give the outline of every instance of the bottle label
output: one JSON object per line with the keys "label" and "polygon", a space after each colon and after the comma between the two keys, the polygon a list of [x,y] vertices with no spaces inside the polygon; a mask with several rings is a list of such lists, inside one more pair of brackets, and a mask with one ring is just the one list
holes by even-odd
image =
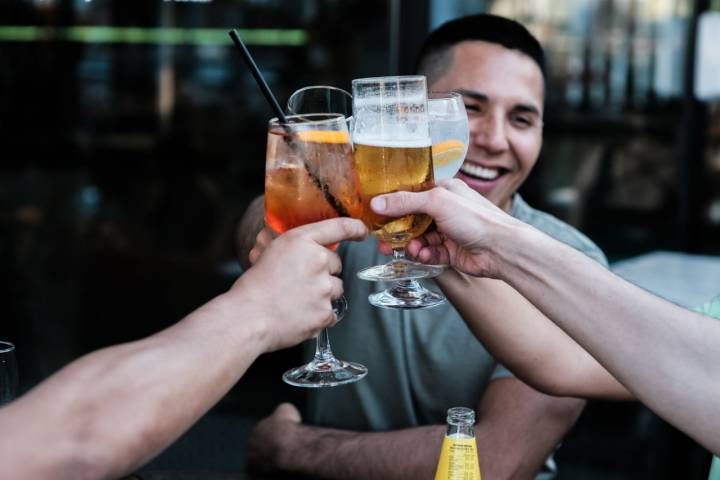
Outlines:
{"label": "bottle label", "polygon": [[445,436],[443,443],[436,473],[435,480],[481,480],[477,451],[477,446],[474,438],[462,438]]}

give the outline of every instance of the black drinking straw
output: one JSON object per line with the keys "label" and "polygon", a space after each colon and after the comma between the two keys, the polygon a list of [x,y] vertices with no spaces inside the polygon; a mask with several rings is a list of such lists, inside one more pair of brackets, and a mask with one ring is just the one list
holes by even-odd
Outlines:
{"label": "black drinking straw", "polygon": [[253,58],[245,45],[240,38],[236,29],[232,29],[229,34],[235,45],[240,52],[250,71],[263,94],[278,118],[280,123],[284,125],[288,123],[286,118],[280,106],[263,77]]}
{"label": "black drinking straw", "polygon": [[[282,127],[288,135],[288,141],[291,142],[292,135],[288,126],[288,121],[275,97],[266,82],[249,51],[240,38],[236,29],[232,29],[228,34],[241,54],[255,80],[266,99],[277,116]],[[339,216],[345,217],[349,216],[348,212],[343,206],[331,193],[327,185],[323,184],[317,176],[310,169],[306,162],[303,162],[306,170],[313,182],[323,193],[327,201]]]}

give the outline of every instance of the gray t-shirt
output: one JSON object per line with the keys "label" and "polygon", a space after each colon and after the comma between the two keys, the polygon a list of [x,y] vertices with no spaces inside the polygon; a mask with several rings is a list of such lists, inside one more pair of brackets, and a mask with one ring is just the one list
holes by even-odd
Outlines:
{"label": "gray t-shirt", "polygon": [[[350,385],[309,391],[307,421],[311,424],[360,431],[384,431],[433,424],[445,424],[447,408],[457,406],[476,408],[488,384],[492,379],[511,375],[485,349],[470,331],[453,306],[448,303],[431,309],[406,311],[375,308],[368,303],[367,296],[380,289],[378,284],[357,279],[356,272],[365,267],[385,263],[388,259],[377,252],[377,241],[370,239],[362,243],[346,242],[340,248],[343,264],[343,281],[349,308],[345,318],[329,331],[332,350],[339,359],[358,362],[366,366],[369,372],[365,379]],[[600,263],[607,265],[606,257],[595,244],[574,228],[549,215],[531,208],[519,195],[515,195],[510,215],[583,252]],[[426,286],[438,290],[430,280]]]}

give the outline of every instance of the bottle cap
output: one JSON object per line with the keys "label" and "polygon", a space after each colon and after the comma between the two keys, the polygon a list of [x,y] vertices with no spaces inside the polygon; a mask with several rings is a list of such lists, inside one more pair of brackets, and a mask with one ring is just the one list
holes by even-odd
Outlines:
{"label": "bottle cap", "polygon": [[472,409],[464,407],[453,407],[448,410],[447,417],[447,423],[453,425],[470,425],[474,424],[475,420],[475,413]]}

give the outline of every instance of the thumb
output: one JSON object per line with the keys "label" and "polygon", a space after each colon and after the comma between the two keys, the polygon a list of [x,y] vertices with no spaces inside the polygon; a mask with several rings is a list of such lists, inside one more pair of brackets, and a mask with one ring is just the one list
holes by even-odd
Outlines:
{"label": "thumb", "polygon": [[430,197],[436,189],[420,192],[411,192],[401,191],[387,194],[379,195],[373,198],[370,205],[376,213],[393,217],[399,217],[413,213],[425,213],[433,216],[435,209],[435,202],[430,202]]}
{"label": "thumb", "polygon": [[322,245],[330,245],[345,240],[361,240],[365,238],[367,234],[367,230],[361,221],[355,219],[345,218],[334,218],[294,228],[295,231],[305,233],[313,240]]}
{"label": "thumb", "polygon": [[272,415],[273,416],[279,419],[295,423],[301,423],[302,419],[301,415],[299,411],[293,404],[285,402],[277,406]]}

